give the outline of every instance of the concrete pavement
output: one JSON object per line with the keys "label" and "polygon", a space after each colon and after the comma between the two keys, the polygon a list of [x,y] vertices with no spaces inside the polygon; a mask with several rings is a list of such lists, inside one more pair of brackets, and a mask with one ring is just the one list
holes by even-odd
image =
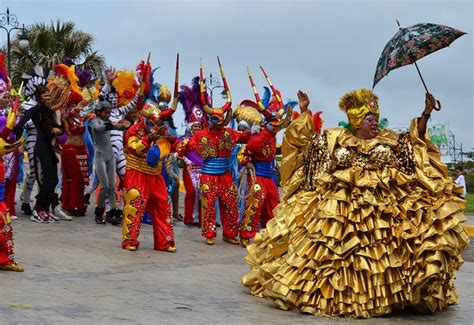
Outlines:
{"label": "concrete pavement", "polygon": [[[16,254],[18,261],[26,267],[25,273],[0,272],[0,324],[202,324],[217,323],[238,324],[298,324],[315,323],[332,324],[355,321],[350,319],[318,317],[277,309],[268,301],[250,296],[247,291],[240,283],[240,277],[249,270],[243,260],[246,251],[239,246],[230,245],[218,239],[215,246],[205,246],[198,228],[189,228],[179,223],[175,228],[178,250],[176,254],[152,251],[152,227],[144,224],[141,236],[142,245],[137,252],[128,252],[120,248],[121,227],[95,225],[90,210],[87,218],[76,218],[70,222],[64,221],[58,224],[37,224],[22,216],[14,222],[16,237]],[[460,304],[436,315],[422,315],[406,310],[385,317],[363,321],[369,324],[393,324],[397,323],[418,324],[428,323],[451,324],[471,324],[474,301],[474,264],[472,259],[464,264],[456,280]]]}

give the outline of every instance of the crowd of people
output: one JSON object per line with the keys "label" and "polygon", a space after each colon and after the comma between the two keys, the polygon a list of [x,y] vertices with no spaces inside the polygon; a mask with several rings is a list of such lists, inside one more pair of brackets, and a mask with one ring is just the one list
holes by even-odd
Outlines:
{"label": "crowd of people", "polygon": [[[57,65],[49,75],[39,68],[29,73],[21,93],[11,96],[11,85],[3,69],[2,105],[6,119],[1,131],[0,196],[0,267],[6,270],[23,271],[13,258],[13,238],[10,218],[15,214],[14,199],[22,149],[27,151],[29,167],[22,196],[22,210],[38,223],[51,223],[83,216],[96,191],[94,218],[97,225],[122,225],[122,249],[137,251],[142,221],[152,223],[155,250],[177,252],[173,223],[181,218],[186,226],[200,225],[205,244],[214,246],[219,221],[222,226],[223,241],[248,248],[247,262],[252,270],[241,279],[253,295],[270,298],[282,309],[294,308],[315,315],[345,315],[355,317],[373,317],[410,306],[423,311],[434,312],[457,302],[453,279],[462,262],[461,253],[470,240],[464,229],[462,189],[455,185],[427,133],[427,124],[435,105],[434,97],[427,93],[424,112],[413,120],[409,133],[398,134],[381,126],[378,98],[371,90],[363,89],[347,93],[341,98],[340,107],[348,116],[347,127],[322,129],[321,112],[310,112],[308,95],[299,90],[297,102],[283,102],[281,94],[261,67],[268,84],[261,98],[248,69],[248,76],[255,100],[243,99],[233,112],[231,94],[222,66],[218,61],[227,101],[222,107],[211,107],[203,76],[203,67],[190,85],[179,85],[179,55],[173,90],[154,80],[151,63],[142,61],[135,71],[106,70],[103,84],[91,80],[88,71],[79,71],[72,62]],[[186,133],[179,136],[172,116],[180,105],[185,112]],[[180,163],[185,191],[183,219],[179,214]],[[276,177],[276,155],[283,155],[279,181]],[[39,189],[34,206],[30,208],[33,185],[37,181]],[[286,128],[281,150],[276,141],[276,134]],[[279,184],[284,188],[280,203]]]}
{"label": "crowd of people", "polygon": [[[170,252],[176,252],[173,222],[182,221],[188,226],[201,226],[206,245],[215,244],[216,228],[222,225],[224,242],[247,246],[257,233],[273,216],[273,210],[279,202],[278,182],[275,176],[277,151],[276,134],[290,123],[293,116],[292,107],[296,102],[283,103],[280,93],[271,82],[266,72],[262,70],[269,85],[262,100],[249,73],[249,79],[257,100],[244,100],[233,112],[231,95],[220,61],[219,66],[226,93],[226,103],[221,107],[210,107],[201,69],[201,75],[193,79],[191,85],[179,85],[179,56],[177,56],[174,90],[154,80],[151,63],[142,61],[134,71],[106,69],[103,84],[90,80],[90,72],[78,70],[72,62],[56,65],[53,71],[47,73],[39,66],[25,76],[22,93],[12,97],[10,81],[4,71],[4,111],[8,121],[3,129],[5,134],[4,150],[11,151],[15,185],[23,148],[27,153],[25,184],[21,196],[21,209],[33,221],[39,223],[52,223],[84,216],[95,192],[94,221],[100,225],[122,225],[122,247],[133,252],[141,245],[138,239],[142,222],[152,223],[155,249]],[[6,177],[5,201],[10,204],[6,210],[9,219],[16,215],[14,200],[16,187],[10,185]],[[185,113],[186,132],[183,136],[178,135],[173,116],[180,105]],[[183,165],[182,180],[186,193],[184,200],[184,218],[179,213],[178,204],[180,181],[179,165]],[[33,207],[31,198],[35,182],[39,187]],[[228,127],[231,119],[238,130]],[[10,144],[7,137],[20,140]],[[19,267],[12,260],[11,267]]]}

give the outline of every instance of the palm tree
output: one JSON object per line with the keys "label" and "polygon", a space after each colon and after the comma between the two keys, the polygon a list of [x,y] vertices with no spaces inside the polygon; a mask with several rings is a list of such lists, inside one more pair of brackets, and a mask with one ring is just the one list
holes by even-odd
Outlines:
{"label": "palm tree", "polygon": [[79,69],[89,69],[94,77],[99,77],[105,68],[105,58],[100,54],[92,49],[93,41],[94,40],[92,35],[76,29],[75,23],[70,21],[62,22],[58,21],[49,24],[41,23],[34,24],[25,28],[25,35],[22,39],[28,40],[28,46],[21,45],[18,37],[12,41],[11,45],[12,67],[12,79],[17,85],[21,78],[22,74],[37,65],[50,69],[56,64],[64,63],[65,59],[69,58],[74,62]]}

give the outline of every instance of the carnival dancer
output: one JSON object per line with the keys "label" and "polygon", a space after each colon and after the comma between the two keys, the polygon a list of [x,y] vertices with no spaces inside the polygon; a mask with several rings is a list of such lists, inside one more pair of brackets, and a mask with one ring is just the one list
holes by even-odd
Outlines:
{"label": "carnival dancer", "polygon": [[[11,144],[6,141],[13,129],[15,124],[15,112],[18,107],[13,107],[10,111],[8,115],[5,128],[0,133],[0,270],[23,272],[24,268],[15,262],[14,257],[14,247],[13,230],[11,224],[11,219],[9,210],[4,200],[5,186],[3,156],[17,149],[22,144],[23,138]],[[15,105],[18,106],[18,100]]]}
{"label": "carnival dancer", "polygon": [[[33,188],[35,182],[41,179],[42,175],[38,175],[39,170],[37,158],[35,154],[37,142],[38,132],[32,118],[24,126],[26,133],[26,148],[29,164],[29,171],[22,191],[21,198],[23,202],[21,206],[22,211],[27,215],[33,215],[30,205]],[[53,76],[50,80],[53,81],[49,85],[53,85],[53,92],[49,95],[58,96],[57,100],[52,104],[55,108],[54,118],[56,124],[60,125],[60,120],[58,119],[59,111],[64,108],[57,105],[64,105],[70,95],[69,91],[71,80],[75,75],[75,68],[72,63],[69,66],[62,64],[54,66],[55,75],[61,75],[62,77]],[[49,81],[46,77],[49,73],[43,67],[35,66],[30,72],[22,75],[22,78],[26,81],[23,96],[29,99],[21,104],[25,114],[29,109],[38,105],[38,98],[34,95],[38,86],[47,85]],[[51,200],[51,220],[72,220],[72,218],[63,211],[59,202],[59,196],[55,191]]]}
{"label": "carnival dancer", "polygon": [[64,132],[63,128],[56,118],[58,112],[66,107],[66,103],[70,100],[72,94],[76,93],[74,79],[69,77],[75,70],[74,66],[68,67],[63,64],[54,66],[55,74],[48,79],[46,86],[42,85],[37,86],[34,95],[38,102],[35,106],[26,111],[15,127],[15,133],[18,138],[21,135],[23,128],[28,121],[32,120],[37,132],[34,154],[34,162],[33,167],[36,171],[37,180],[40,188],[31,220],[39,223],[46,222],[54,222],[60,219],[70,220],[72,218],[66,215],[61,209],[62,214],[56,215],[56,208],[59,204],[57,195],[55,189],[58,183],[58,177],[57,166],[58,160],[54,147],[56,139]]}
{"label": "carnival dancer", "polygon": [[[151,66],[147,68],[140,65],[138,69],[141,72],[146,71],[144,75],[147,77],[147,71],[150,71],[148,78],[149,82],[149,91],[144,96],[148,101],[152,101],[161,111],[165,112],[170,109],[175,111],[178,103],[178,99],[176,95],[178,91],[178,85],[175,80],[174,90],[175,96],[173,100],[172,107],[170,107],[171,96],[171,92],[168,86],[155,82],[153,75],[157,68],[151,70]],[[164,157],[162,174],[165,180],[170,198],[172,202],[173,220],[183,221],[183,217],[179,213],[179,169],[177,159],[173,156],[169,155],[169,156]],[[178,138],[178,133],[173,118],[173,114],[165,114],[166,117],[162,119],[163,124],[165,125],[169,134]],[[179,71],[179,54],[178,52],[176,62],[176,71]]]}
{"label": "carnival dancer", "polygon": [[[236,144],[229,159],[232,177],[238,188],[238,202],[239,224],[241,224],[244,215],[247,190],[247,179],[249,171],[245,170],[245,166],[240,165],[238,159],[239,153],[246,144]],[[241,132],[250,131],[252,135],[260,131],[263,120],[262,115],[252,106],[248,106],[249,104],[244,100],[234,109],[233,117],[237,124],[237,131]]]}
{"label": "carnival dancer", "polygon": [[[133,72],[127,71],[120,71],[116,72],[115,69],[109,68],[106,72],[106,82],[100,93],[100,97],[109,103],[111,108],[109,120],[113,123],[115,123],[123,120],[128,112],[136,108],[141,95],[139,90],[140,88],[135,80],[135,76]],[[124,180],[126,160],[124,153],[124,146],[123,142],[124,134],[123,130],[115,129],[110,131],[110,137],[114,155],[116,167],[116,172],[122,181]]]}
{"label": "carnival dancer", "polygon": [[193,137],[181,143],[178,149],[179,156],[184,156],[186,152],[196,150],[203,160],[203,165],[200,183],[202,214],[202,234],[206,239],[206,244],[213,245],[216,234],[216,219],[215,204],[218,199],[223,229],[223,240],[232,244],[240,244],[237,238],[238,232],[237,189],[230,173],[229,162],[229,157],[236,143],[244,143],[248,141],[251,132],[240,133],[226,126],[229,122],[232,115],[231,104],[232,100],[227,82],[219,58],[218,59],[219,67],[227,97],[226,104],[220,108],[212,108],[208,105],[203,75],[202,62],[200,69],[200,96],[204,111],[209,115],[209,126],[195,133]]}
{"label": "carnival dancer", "polygon": [[[141,91],[137,81],[135,80],[136,76],[132,71],[121,70],[116,72],[114,68],[109,68],[106,72],[106,82],[100,93],[100,97],[111,104],[111,108],[109,120],[113,123],[117,123],[125,119],[126,114],[137,107],[143,92]],[[112,129],[110,132],[111,145],[113,150],[116,168],[116,172],[120,181],[118,189],[120,193],[122,187],[125,173],[126,158],[124,154],[124,146],[123,142],[124,134],[124,129]],[[109,213],[109,205],[107,205],[107,219],[114,223],[118,222],[118,216],[122,214],[120,209],[114,210],[112,214]],[[107,201],[110,206],[116,206],[116,203],[111,203]],[[86,193],[89,198],[91,193]]]}
{"label": "carnival dancer", "polygon": [[[163,167],[163,173],[172,205],[173,220],[183,221],[183,217],[179,212],[179,169],[176,157],[169,155],[164,158]],[[163,111],[170,109],[169,104],[171,97],[170,89],[164,85],[160,85],[160,93],[158,97],[158,108]],[[178,138],[178,133],[172,115],[162,120],[169,134]]]}
{"label": "carnival dancer", "polygon": [[[183,183],[186,191],[184,201],[184,224],[188,226],[196,225],[201,226],[201,220],[200,180],[202,169],[202,159],[199,155],[196,150],[191,151],[187,151],[183,159],[185,167],[183,169]],[[206,118],[201,105],[200,100],[199,77],[195,77],[192,81],[191,87],[184,85],[180,86],[180,91],[178,97],[185,114],[186,130],[184,136],[180,137],[179,142],[192,138],[194,134],[202,129],[206,122]]]}
{"label": "carnival dancer", "polygon": [[435,106],[435,98],[427,92],[424,110],[420,117],[413,120],[409,132],[401,134],[377,127],[380,115],[377,96],[370,90],[362,89],[344,94],[338,106],[347,114],[351,130],[340,128],[327,129],[320,135],[316,134],[308,111],[309,99],[301,90],[298,95],[302,114],[286,130],[283,143],[282,181],[286,195],[275,210],[275,217],[248,248],[247,262],[253,270],[241,279],[254,295],[270,298],[282,309],[294,308],[302,312],[318,315],[346,316],[364,318],[383,315],[408,306],[430,314],[458,302],[453,280],[463,261],[461,254],[470,240],[462,224],[466,219],[462,212],[464,201],[457,197],[458,189],[448,175],[448,167],[441,162],[438,149],[431,142],[427,133],[427,123]]}
{"label": "carnival dancer", "polygon": [[108,218],[109,222],[116,225],[121,223],[121,214],[116,205],[115,183],[116,179],[115,158],[111,143],[111,130],[123,130],[130,126],[129,122],[125,120],[121,120],[114,122],[110,122],[111,107],[110,103],[106,101],[100,101],[95,108],[96,117],[90,121],[94,143],[94,149],[95,153],[94,158],[95,172],[99,180],[100,186],[100,191],[95,212],[95,220],[97,224],[107,224],[104,218],[105,208],[105,202],[108,198],[111,209]]}
{"label": "carnival dancer", "polygon": [[[261,228],[265,228],[267,222],[273,218],[273,209],[279,204],[279,195],[277,186],[274,180],[274,164],[276,152],[276,135],[279,131],[288,126],[291,121],[292,115],[292,107],[286,107],[282,101],[280,92],[275,88],[264,69],[260,67],[272,91],[274,101],[269,104],[267,109],[262,102],[256,88],[248,67],[247,72],[257,103],[250,101],[244,101],[259,111],[265,118],[264,126],[259,133],[253,134],[247,144],[243,147],[238,156],[239,163],[254,171],[255,175],[248,178],[247,191],[244,214],[240,231],[241,244],[244,248],[249,244],[249,240],[255,237],[260,222]],[[270,107],[276,107],[271,110]],[[282,115],[286,115],[284,119]]]}
{"label": "carnival dancer", "polygon": [[[19,167],[19,150],[17,149],[7,154],[3,155],[3,163],[5,172],[4,175],[5,186],[3,202],[4,201],[10,214],[10,219],[16,219],[15,206],[15,198],[17,178]],[[12,101],[10,94],[10,92],[15,92],[15,90],[10,88],[10,81],[8,77],[8,74],[4,66],[4,56],[0,54],[0,131],[5,128]],[[12,142],[9,138],[5,140]]]}
{"label": "carnival dancer", "polygon": [[81,115],[81,111],[88,103],[83,101],[69,108],[62,120],[68,137],[65,144],[62,149],[61,157],[62,173],[62,196],[61,194],[62,208],[69,214],[75,216],[84,216],[86,212],[87,208],[84,198],[84,192],[85,188],[89,183],[89,157],[83,136],[85,131],[84,121],[85,117]]}
{"label": "carnival dancer", "polygon": [[170,201],[165,182],[161,173],[162,169],[163,158],[170,153],[171,148],[177,139],[168,135],[162,119],[173,113],[173,108],[162,112],[153,102],[147,102],[140,112],[142,116],[125,134],[125,153],[127,161],[124,183],[124,200],[122,242],[122,248],[131,251],[137,250],[140,244],[138,239],[141,227],[142,216],[146,210],[152,220],[154,239],[154,250],[177,252],[174,239],[173,220],[171,212]]}
{"label": "carnival dancer", "polygon": [[[23,188],[21,196],[22,203],[21,210],[27,215],[32,215],[31,205],[30,207],[31,200],[31,196],[35,182],[37,178],[35,164],[34,154],[37,136],[37,131],[31,119],[25,124],[26,138],[26,150],[29,164],[28,169],[29,169]],[[37,86],[46,85],[47,79],[47,73],[42,67],[36,66],[30,73],[26,73],[21,77],[25,79],[25,87],[23,91],[23,95],[26,101],[21,104],[25,112],[38,104],[38,99],[34,96]]]}

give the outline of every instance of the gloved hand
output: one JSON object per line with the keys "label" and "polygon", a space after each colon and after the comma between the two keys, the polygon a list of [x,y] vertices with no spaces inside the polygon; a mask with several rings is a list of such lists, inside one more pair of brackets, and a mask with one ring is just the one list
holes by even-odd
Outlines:
{"label": "gloved hand", "polygon": [[15,126],[16,116],[16,114],[13,109],[10,108],[8,114],[6,124],[6,128],[10,129],[8,130],[13,130]]}

